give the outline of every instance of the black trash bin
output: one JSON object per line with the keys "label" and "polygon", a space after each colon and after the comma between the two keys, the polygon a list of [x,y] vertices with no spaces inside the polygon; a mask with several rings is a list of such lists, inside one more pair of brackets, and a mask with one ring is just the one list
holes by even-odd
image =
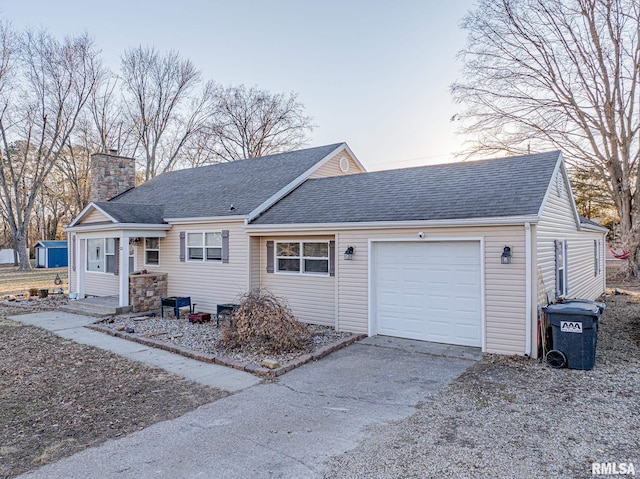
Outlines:
{"label": "black trash bin", "polygon": [[549,305],[545,310],[548,321],[552,328],[552,337],[553,349],[547,353],[547,362],[552,366],[557,368],[564,367],[575,369],[590,370],[594,367],[598,325],[602,309],[596,302],[584,300],[573,301],[569,300],[561,303]]}
{"label": "black trash bin", "polygon": [[600,317],[606,308],[606,304],[603,302],[589,300],[583,299],[561,299],[559,302],[563,304],[568,303],[579,303],[592,304],[597,306],[599,310],[600,315]]}

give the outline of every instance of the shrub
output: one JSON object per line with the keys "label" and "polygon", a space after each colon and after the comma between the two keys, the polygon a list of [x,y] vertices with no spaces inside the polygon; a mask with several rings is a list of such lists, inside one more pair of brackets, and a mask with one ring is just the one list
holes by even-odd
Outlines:
{"label": "shrub", "polygon": [[308,327],[296,319],[287,303],[284,299],[276,297],[273,293],[265,289],[254,289],[239,298],[239,307],[230,317],[230,321],[222,326],[221,339],[224,345],[231,349],[249,347],[259,352],[271,354],[303,349],[310,343],[310,333]]}

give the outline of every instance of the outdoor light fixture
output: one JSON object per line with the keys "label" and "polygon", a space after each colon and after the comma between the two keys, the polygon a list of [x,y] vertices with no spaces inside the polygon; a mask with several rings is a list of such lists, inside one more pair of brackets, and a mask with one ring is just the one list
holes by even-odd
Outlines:
{"label": "outdoor light fixture", "polygon": [[352,246],[348,246],[344,253],[344,259],[347,260],[352,260],[353,258],[354,251],[354,247]]}
{"label": "outdoor light fixture", "polygon": [[511,252],[511,248],[508,246],[504,246],[504,248],[501,257],[501,263],[504,264],[511,264],[511,256],[512,258]]}

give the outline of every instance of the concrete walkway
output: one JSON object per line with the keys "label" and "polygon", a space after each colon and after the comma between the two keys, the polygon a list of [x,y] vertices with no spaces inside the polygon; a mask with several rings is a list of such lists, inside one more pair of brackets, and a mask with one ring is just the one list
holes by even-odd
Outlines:
{"label": "concrete walkway", "polygon": [[[20,478],[80,479],[95,478],[113,479],[246,478],[321,478],[330,458],[348,451],[375,433],[375,426],[410,416],[418,403],[426,401],[472,364],[474,360],[431,355],[427,346],[415,342],[380,337],[369,339],[338,351],[317,362],[309,363],[284,375],[277,380],[246,387],[251,382],[244,373],[226,368],[233,379],[222,381],[207,380],[221,387],[243,389],[237,393],[208,404],[173,420],[161,422],[117,440],[112,440],[26,474]],[[57,312],[11,318],[19,321],[44,327],[73,340],[110,349],[127,356],[147,362],[154,353],[136,344],[108,336],[82,328],[89,319]],[[178,365],[183,359],[167,352]],[[175,371],[183,375],[189,368]]]}
{"label": "concrete walkway", "polygon": [[204,385],[210,386],[233,392],[241,390],[259,383],[260,379],[252,374],[215,364],[206,363],[109,335],[83,327],[96,321],[95,317],[86,316],[59,311],[50,311],[21,315],[16,315],[8,318],[15,321],[43,328],[65,338],[79,343],[93,346],[113,352],[124,357],[164,369]]}

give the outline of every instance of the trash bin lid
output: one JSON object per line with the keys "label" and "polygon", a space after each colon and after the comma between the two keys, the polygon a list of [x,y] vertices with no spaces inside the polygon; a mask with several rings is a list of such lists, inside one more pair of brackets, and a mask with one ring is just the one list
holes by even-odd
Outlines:
{"label": "trash bin lid", "polygon": [[562,303],[551,304],[546,307],[545,311],[552,314],[575,315],[585,315],[598,317],[600,313],[600,309],[596,304],[578,301],[570,302],[572,301],[566,301]]}
{"label": "trash bin lid", "polygon": [[561,303],[582,303],[593,304],[597,306],[599,308],[600,314],[602,314],[606,308],[606,307],[605,303],[597,301],[595,301],[584,299],[566,299],[558,301]]}

